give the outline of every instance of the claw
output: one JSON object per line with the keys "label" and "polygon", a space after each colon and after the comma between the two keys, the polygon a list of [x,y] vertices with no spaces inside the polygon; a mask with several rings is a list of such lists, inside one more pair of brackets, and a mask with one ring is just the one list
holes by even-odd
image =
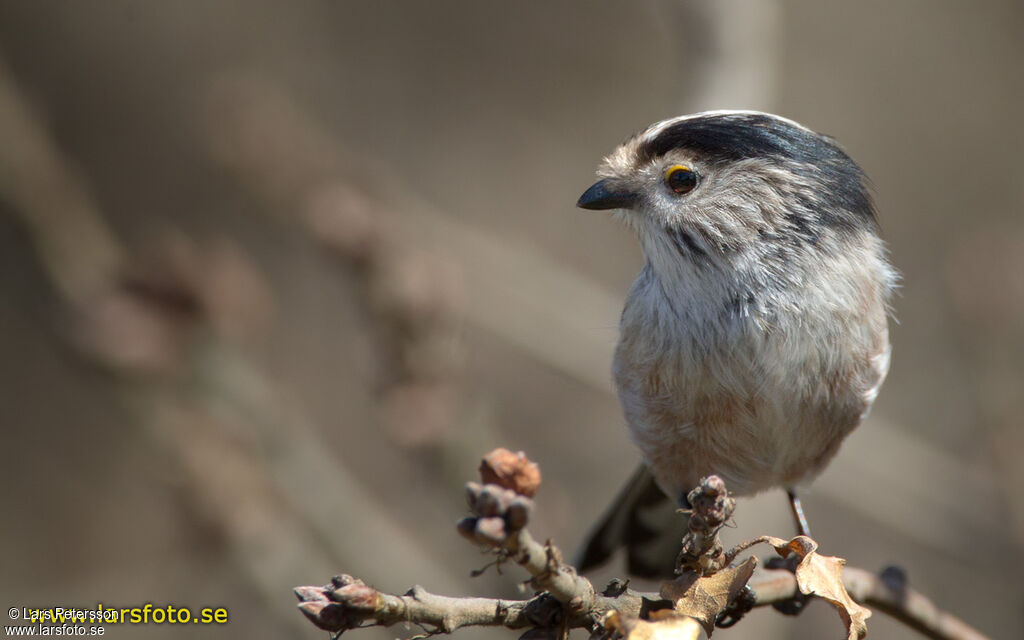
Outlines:
{"label": "claw", "polygon": [[[792,598],[772,604],[773,608],[785,615],[795,616],[800,614],[810,600],[812,596],[797,592]],[[776,557],[771,558],[765,563],[765,567],[769,569],[784,569],[794,574],[797,566],[802,558],[794,554],[786,558]]]}

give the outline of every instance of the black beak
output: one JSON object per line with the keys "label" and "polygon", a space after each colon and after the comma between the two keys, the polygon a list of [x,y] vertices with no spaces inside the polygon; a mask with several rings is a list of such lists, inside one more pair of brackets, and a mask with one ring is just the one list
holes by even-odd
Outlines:
{"label": "black beak", "polygon": [[576,207],[593,210],[604,210],[624,208],[630,208],[637,200],[636,194],[628,191],[611,189],[608,179],[603,179],[594,184],[582,194],[577,202]]}

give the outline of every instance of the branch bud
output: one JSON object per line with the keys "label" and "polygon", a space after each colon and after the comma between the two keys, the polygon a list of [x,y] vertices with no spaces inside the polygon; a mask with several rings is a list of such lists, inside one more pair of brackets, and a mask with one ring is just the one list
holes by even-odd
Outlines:
{"label": "branch bud", "polygon": [[538,465],[530,461],[523,452],[514,453],[504,448],[497,448],[485,456],[481,462],[479,471],[483,482],[495,484],[524,496],[533,497],[539,488],[541,481],[541,473]]}

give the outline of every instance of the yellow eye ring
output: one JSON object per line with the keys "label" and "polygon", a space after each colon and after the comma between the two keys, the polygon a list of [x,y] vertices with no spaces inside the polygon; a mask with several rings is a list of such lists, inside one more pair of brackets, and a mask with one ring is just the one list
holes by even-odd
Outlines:
{"label": "yellow eye ring", "polygon": [[677,164],[670,167],[665,171],[665,182],[667,187],[677,194],[682,195],[690,192],[697,186],[698,180],[698,176],[693,170],[686,166]]}

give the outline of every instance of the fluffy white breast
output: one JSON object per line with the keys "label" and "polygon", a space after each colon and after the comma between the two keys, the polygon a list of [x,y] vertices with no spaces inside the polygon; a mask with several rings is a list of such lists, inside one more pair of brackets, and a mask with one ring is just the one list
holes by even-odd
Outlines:
{"label": "fluffy white breast", "polygon": [[720,474],[735,494],[751,494],[774,486],[791,486],[818,473],[836,451],[843,437],[863,418],[875,397],[887,370],[889,349],[884,305],[891,273],[879,253],[877,259],[864,262],[838,255],[830,266],[831,282],[804,282],[797,292],[775,291],[767,301],[763,291],[746,295],[730,288],[727,279],[703,276],[693,264],[668,273],[659,273],[648,264],[630,291],[623,314],[613,370],[623,410],[632,435],[664,491],[678,498],[707,474]]}

